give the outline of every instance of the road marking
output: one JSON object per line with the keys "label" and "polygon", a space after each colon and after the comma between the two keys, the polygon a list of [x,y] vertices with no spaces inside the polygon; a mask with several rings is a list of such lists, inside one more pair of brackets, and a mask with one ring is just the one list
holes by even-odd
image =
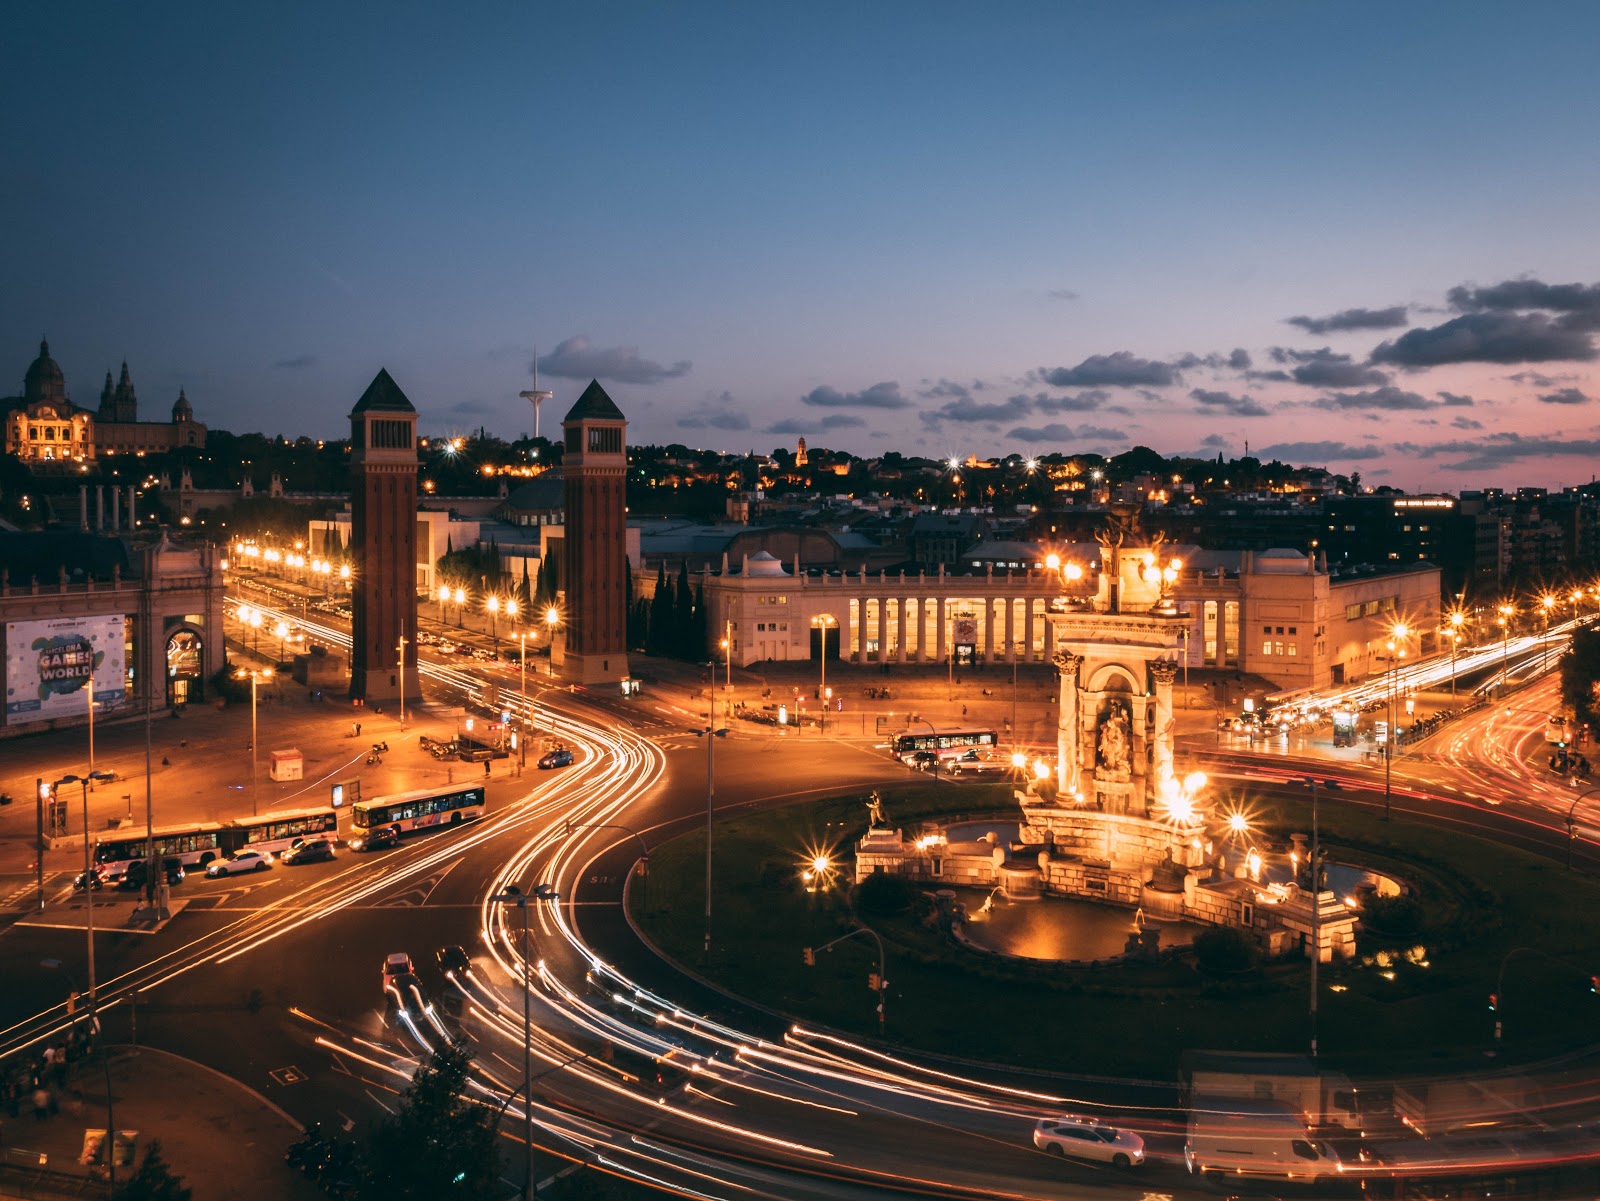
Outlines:
{"label": "road marking", "polygon": [[293,1066],[270,1070],[269,1075],[280,1085],[286,1086],[305,1081],[308,1077],[297,1068]]}

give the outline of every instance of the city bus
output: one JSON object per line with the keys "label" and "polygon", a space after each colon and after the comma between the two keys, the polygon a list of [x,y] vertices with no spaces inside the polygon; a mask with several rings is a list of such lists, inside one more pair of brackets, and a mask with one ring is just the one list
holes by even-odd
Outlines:
{"label": "city bus", "polygon": [[956,758],[973,749],[993,750],[998,742],[996,730],[981,728],[929,728],[900,734],[893,738],[892,753],[903,761],[909,761],[919,752],[931,752],[943,760]]}
{"label": "city bus", "polygon": [[485,789],[481,784],[431,788],[360,801],[351,806],[354,830],[362,832],[381,827],[393,827],[400,833],[443,825],[455,826],[482,816],[485,808]]}
{"label": "city bus", "polygon": [[337,833],[337,811],[330,806],[295,810],[278,811],[230,821],[224,824],[223,849],[230,854],[247,848],[276,856],[289,848],[296,840],[323,837],[333,840]]}
{"label": "city bus", "polygon": [[[180,860],[186,871],[195,867],[201,868],[226,853],[224,842],[226,825],[217,821],[154,828],[155,854],[163,860],[173,858]],[[94,859],[100,874],[111,879],[119,879],[125,874],[129,863],[135,860],[148,860],[151,855],[147,830],[141,828],[135,831],[107,833],[96,840]]]}

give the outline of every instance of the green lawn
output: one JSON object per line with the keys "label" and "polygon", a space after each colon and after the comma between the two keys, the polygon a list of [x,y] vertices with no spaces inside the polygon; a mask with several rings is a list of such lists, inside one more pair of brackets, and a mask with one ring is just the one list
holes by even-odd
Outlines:
{"label": "green lawn", "polygon": [[[1323,970],[1319,1000],[1321,1053],[1356,1070],[1425,1068],[1481,1058],[1493,1035],[1488,996],[1498,988],[1504,1059],[1532,1059],[1588,1044],[1600,1018],[1600,998],[1590,991],[1590,975],[1600,972],[1600,884],[1504,846],[1324,803],[1321,836],[1332,857],[1370,865],[1408,880],[1423,906],[1424,928],[1383,945],[1364,937],[1359,962]],[[1304,1051],[1308,1038],[1309,967],[1302,961],[1271,965],[1233,981],[1207,980],[1185,959],[1153,965],[1074,968],[993,959],[960,950],[941,930],[909,914],[872,923],[888,946],[887,1036],[893,1041],[946,1053],[1060,1070],[1135,1077],[1171,1077],[1184,1047]],[[876,1033],[875,997],[867,983],[878,961],[871,938],[855,937],[806,967],[802,954],[855,927],[848,896],[849,850],[866,829],[865,796],[853,796],[754,813],[716,826],[713,959],[703,964],[704,832],[688,835],[651,851],[648,890],[633,890],[634,918],[663,952],[735,992],[808,1021],[864,1036]],[[922,785],[883,793],[889,821],[909,833],[956,805],[965,816],[1017,816],[1008,787]],[[1309,805],[1293,802],[1262,806],[1261,826],[1278,840],[1309,827]],[[808,893],[799,881],[802,865],[829,848],[845,860],[840,886]]]}

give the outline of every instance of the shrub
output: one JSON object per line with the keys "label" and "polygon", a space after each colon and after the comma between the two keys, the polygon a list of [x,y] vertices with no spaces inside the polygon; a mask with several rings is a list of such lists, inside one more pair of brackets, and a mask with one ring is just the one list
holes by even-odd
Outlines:
{"label": "shrub", "polygon": [[1367,902],[1362,915],[1363,926],[1379,938],[1410,938],[1422,929],[1424,922],[1423,908],[1416,898],[1408,894],[1372,897]]}
{"label": "shrub", "polygon": [[1229,976],[1249,971],[1256,967],[1259,956],[1254,939],[1244,930],[1233,927],[1212,927],[1196,936],[1192,943],[1199,971],[1208,976]]}
{"label": "shrub", "polygon": [[881,873],[866,877],[855,889],[855,906],[864,916],[885,917],[901,914],[909,910],[916,896],[916,890],[909,881],[897,875]]}

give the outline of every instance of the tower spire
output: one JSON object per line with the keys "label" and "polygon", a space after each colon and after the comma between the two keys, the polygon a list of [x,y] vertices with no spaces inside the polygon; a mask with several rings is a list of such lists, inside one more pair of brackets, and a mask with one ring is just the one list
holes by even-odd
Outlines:
{"label": "tower spire", "polygon": [[540,390],[538,386],[538,359],[537,348],[535,344],[532,367],[534,388],[532,389],[519,392],[520,397],[529,401],[533,404],[535,416],[535,425],[534,436],[537,441],[539,437],[539,414],[541,404],[546,400],[553,399],[553,392],[548,390]]}

